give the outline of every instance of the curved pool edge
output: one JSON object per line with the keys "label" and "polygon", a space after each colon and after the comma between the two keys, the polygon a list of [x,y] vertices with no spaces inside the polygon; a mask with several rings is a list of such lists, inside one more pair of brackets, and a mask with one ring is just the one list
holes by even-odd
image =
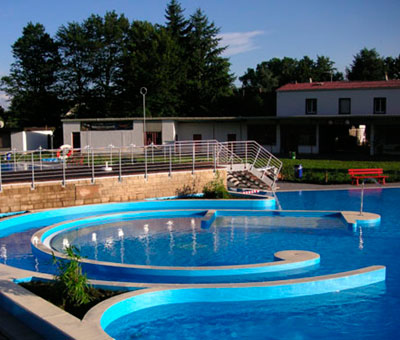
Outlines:
{"label": "curved pool edge", "polygon": [[386,267],[377,265],[345,272],[321,276],[275,281],[252,283],[222,284],[209,284],[200,286],[164,288],[153,288],[130,292],[109,299],[92,308],[85,316],[83,321],[95,325],[100,334],[105,334],[104,330],[110,323],[127,314],[144,309],[168,304],[202,302],[252,301],[288,298],[329,293],[365,286],[384,281],[386,277]]}

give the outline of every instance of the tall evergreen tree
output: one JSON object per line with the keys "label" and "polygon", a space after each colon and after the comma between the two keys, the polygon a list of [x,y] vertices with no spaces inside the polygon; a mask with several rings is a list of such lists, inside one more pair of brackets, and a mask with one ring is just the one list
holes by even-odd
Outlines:
{"label": "tall evergreen tree", "polygon": [[389,79],[400,79],[400,54],[397,58],[389,57],[385,58],[385,67],[386,73]]}
{"label": "tall evergreen tree", "polygon": [[346,72],[348,80],[355,81],[364,81],[385,80],[385,64],[383,59],[375,49],[371,49],[363,48],[358,54],[354,56],[353,62],[350,66],[350,68],[346,68]]}
{"label": "tall evergreen tree", "polygon": [[56,76],[60,66],[60,62],[57,45],[45,30],[44,26],[40,24],[34,24],[30,22],[24,27],[22,36],[12,45],[13,56],[15,60],[11,67],[9,76],[6,76],[1,79],[1,89],[7,93],[11,98],[10,115],[19,126],[35,125],[37,126],[54,125],[58,123],[61,112],[61,102],[57,99],[56,86],[57,79]]}
{"label": "tall evergreen tree", "polygon": [[188,56],[187,85],[185,88],[185,100],[188,114],[193,115],[199,115],[215,113],[215,106],[219,99],[232,93],[231,86],[234,78],[229,72],[230,64],[226,58],[220,57],[225,48],[220,46],[220,38],[218,38],[219,28],[217,28],[213,22],[210,23],[206,15],[199,9],[190,17],[190,32],[188,35]]}

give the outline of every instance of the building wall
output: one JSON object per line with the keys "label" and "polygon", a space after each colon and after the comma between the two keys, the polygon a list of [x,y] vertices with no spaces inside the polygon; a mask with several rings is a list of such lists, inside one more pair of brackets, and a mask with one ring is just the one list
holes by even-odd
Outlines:
{"label": "building wall", "polygon": [[39,147],[46,148],[50,148],[49,141],[49,137],[47,137],[52,135],[52,131],[26,131],[26,139],[27,149],[30,150],[35,150],[39,148]]}
{"label": "building wall", "polygon": [[[74,132],[79,132],[80,130],[80,126],[81,126],[80,122],[63,122],[63,144],[72,145],[73,145],[72,134]],[[81,146],[87,145],[82,143],[82,139],[81,141]]]}
{"label": "building wall", "polygon": [[176,125],[175,121],[171,120],[172,121],[163,121],[162,124],[162,143],[172,143],[175,141],[176,131]]}
{"label": "building wall", "polygon": [[194,123],[179,122],[177,131],[178,137],[180,141],[187,140],[193,140],[193,134],[200,134],[203,140],[215,139],[221,142],[226,142],[229,134],[236,134],[236,140],[247,140],[247,131],[245,123],[235,122],[192,122]]}
{"label": "building wall", "polygon": [[356,90],[330,90],[308,91],[277,91],[277,116],[301,116],[305,115],[305,100],[308,98],[317,98],[317,115],[339,115],[339,98],[351,98],[351,115],[373,115],[374,106],[374,98],[379,97],[386,97],[386,115],[391,115],[400,114],[400,89],[361,89]]}
{"label": "building wall", "polygon": [[12,133],[11,136],[11,148],[16,150],[25,151],[26,151],[26,138],[25,131],[21,131],[21,132]]}
{"label": "building wall", "polygon": [[[30,210],[57,208],[80,205],[115,202],[122,202],[140,200],[153,197],[175,196],[178,192],[183,190],[185,185],[193,189],[194,192],[201,192],[205,184],[214,179],[215,173],[211,170],[197,170],[193,176],[190,172],[174,172],[170,178],[168,173],[149,174],[147,180],[141,175],[124,177],[120,183],[117,178],[108,178],[96,179],[95,184],[91,184],[90,180],[82,180],[68,181],[65,187],[61,186],[60,182],[37,183],[35,190],[31,190],[30,183],[22,184],[4,185],[3,190],[0,194],[0,213]],[[226,170],[219,170],[220,176],[226,184]]]}

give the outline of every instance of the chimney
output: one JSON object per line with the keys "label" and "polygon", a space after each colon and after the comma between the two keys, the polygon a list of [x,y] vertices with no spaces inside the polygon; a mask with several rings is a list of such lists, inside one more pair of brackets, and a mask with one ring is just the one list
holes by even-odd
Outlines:
{"label": "chimney", "polygon": [[313,82],[311,76],[309,79],[309,83],[312,83]]}
{"label": "chimney", "polygon": [[387,72],[385,72],[385,80],[388,81],[389,80]]}

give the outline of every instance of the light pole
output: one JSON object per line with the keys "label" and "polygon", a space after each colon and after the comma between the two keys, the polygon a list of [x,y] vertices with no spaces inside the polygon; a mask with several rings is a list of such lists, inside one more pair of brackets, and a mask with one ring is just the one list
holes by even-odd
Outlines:
{"label": "light pole", "polygon": [[146,87],[142,87],[140,90],[140,93],[143,97],[143,130],[144,146],[146,146],[146,129],[145,106],[145,97],[147,93],[147,89]]}

